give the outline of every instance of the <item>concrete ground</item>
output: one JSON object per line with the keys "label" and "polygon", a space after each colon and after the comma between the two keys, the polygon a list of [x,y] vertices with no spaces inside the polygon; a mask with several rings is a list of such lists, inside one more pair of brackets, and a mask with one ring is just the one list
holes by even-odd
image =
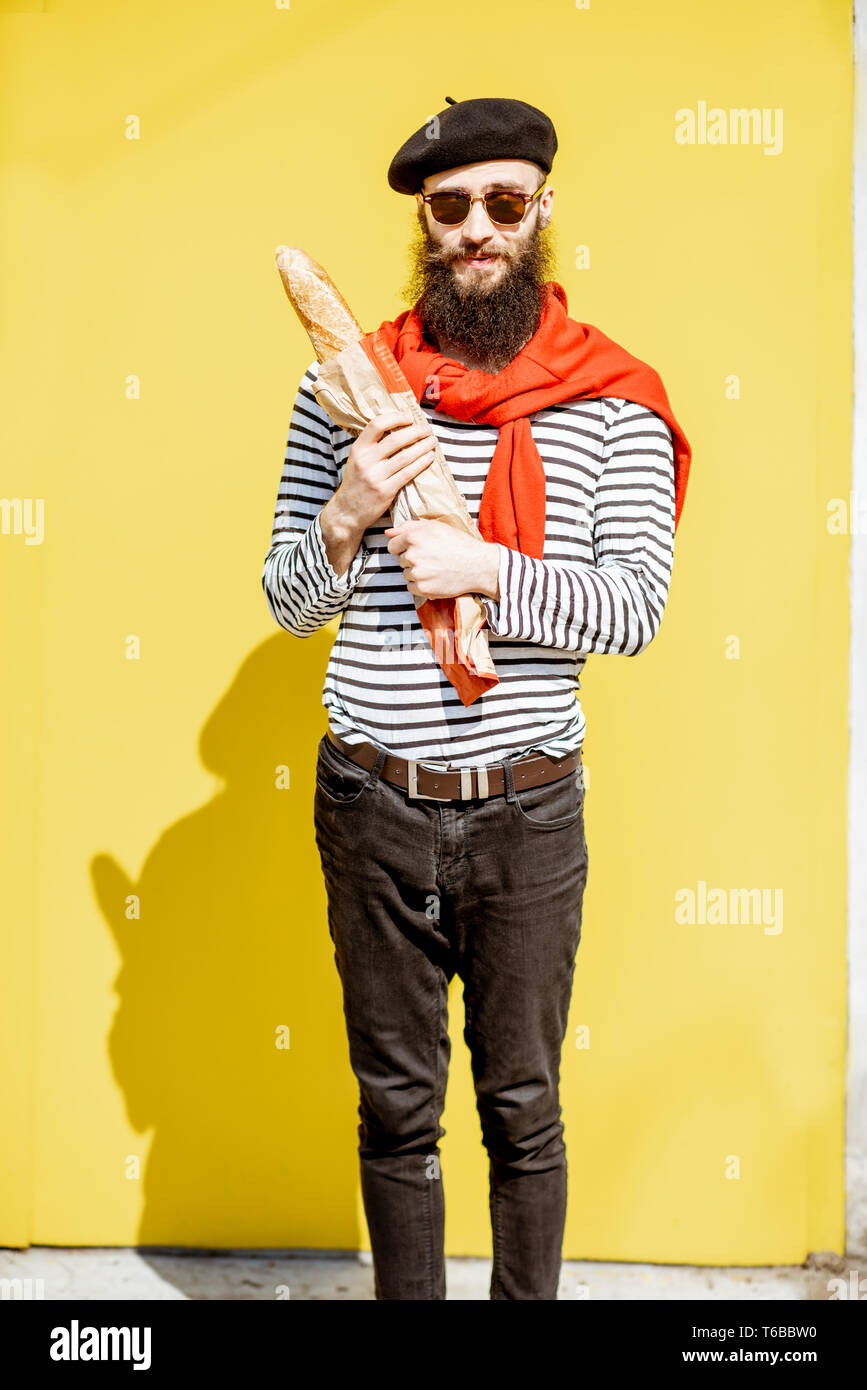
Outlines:
{"label": "concrete ground", "polygon": [[[285,1300],[373,1300],[373,1274],[369,1255],[363,1252],[150,1250],[129,1248],[67,1248],[35,1246],[26,1250],[0,1249],[0,1297],[57,1300]],[[803,1266],[725,1268],[569,1261],[563,1264],[559,1299],[803,1301],[853,1296],[854,1289],[867,1298],[867,1261],[831,1254],[811,1255]],[[447,1261],[447,1297],[451,1300],[488,1300],[490,1259],[450,1257]]]}

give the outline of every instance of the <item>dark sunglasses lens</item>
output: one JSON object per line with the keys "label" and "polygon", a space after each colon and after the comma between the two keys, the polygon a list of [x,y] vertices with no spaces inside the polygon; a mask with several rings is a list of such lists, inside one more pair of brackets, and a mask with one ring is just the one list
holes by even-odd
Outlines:
{"label": "dark sunglasses lens", "polygon": [[525,212],[525,205],[522,199],[507,193],[498,193],[490,196],[486,199],[485,206],[490,219],[495,222],[504,225],[516,224],[522,220]]}
{"label": "dark sunglasses lens", "polygon": [[437,222],[446,225],[457,225],[465,220],[469,211],[469,200],[466,195],[460,194],[443,193],[433,195],[429,203],[432,215]]}

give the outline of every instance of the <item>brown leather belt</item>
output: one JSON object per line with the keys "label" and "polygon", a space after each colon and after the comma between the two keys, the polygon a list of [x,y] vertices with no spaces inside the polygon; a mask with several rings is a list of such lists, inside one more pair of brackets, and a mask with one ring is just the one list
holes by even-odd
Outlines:
{"label": "brown leather belt", "polygon": [[[420,761],[409,760],[387,753],[379,776],[405,791],[410,797],[440,801],[480,799],[505,793],[505,776],[503,763],[498,763],[483,767],[469,767],[446,770],[432,768]],[[559,779],[575,771],[581,764],[581,749],[558,759],[545,755],[529,755],[512,761],[515,789],[536,787]],[[348,744],[329,729],[326,736],[344,756],[368,770],[373,770],[380,749],[369,743]]]}

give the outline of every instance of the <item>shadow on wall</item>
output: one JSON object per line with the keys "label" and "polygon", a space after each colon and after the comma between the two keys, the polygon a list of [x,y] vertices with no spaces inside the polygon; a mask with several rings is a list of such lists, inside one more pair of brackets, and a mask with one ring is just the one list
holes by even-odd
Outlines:
{"label": "shadow on wall", "polygon": [[[201,761],[225,783],[209,802],[166,829],[148,854],[138,883],[108,854],[96,855],[90,865],[97,900],[123,957],[116,985],[120,999],[107,1046],[133,1128],[154,1131],[143,1173],[144,1205],[138,1244],[228,1248],[324,1247],[357,1249],[357,1089],[349,1065],[339,983],[327,921],[326,899],[313,826],[316,749],[328,721],[320,697],[333,633],[326,628],[302,642],[277,632],[251,654],[201,731]],[[140,904],[140,918],[128,916],[133,894]],[[278,788],[279,769],[286,768],[289,790]],[[276,1046],[280,1030],[288,1030],[289,1048]]]}

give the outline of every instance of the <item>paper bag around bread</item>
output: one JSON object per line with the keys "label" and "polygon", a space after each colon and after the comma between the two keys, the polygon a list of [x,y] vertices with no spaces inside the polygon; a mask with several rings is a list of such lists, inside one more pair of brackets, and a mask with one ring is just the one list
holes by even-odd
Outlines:
{"label": "paper bag around bread", "polygon": [[[485,611],[477,595],[464,595],[449,599],[426,599],[413,595],[418,616],[429,637],[436,659],[466,706],[499,682],[487,640]],[[382,378],[382,351],[394,360],[387,346],[377,343],[378,366],[374,365],[360,341],[320,364],[313,390],[320,405],[341,428],[356,434],[377,414],[388,409],[402,409],[423,425],[427,419],[407,382],[405,391],[389,390]],[[411,519],[439,520],[479,539],[483,539],[437,442],[434,461],[399,491],[392,506],[393,526]]]}

